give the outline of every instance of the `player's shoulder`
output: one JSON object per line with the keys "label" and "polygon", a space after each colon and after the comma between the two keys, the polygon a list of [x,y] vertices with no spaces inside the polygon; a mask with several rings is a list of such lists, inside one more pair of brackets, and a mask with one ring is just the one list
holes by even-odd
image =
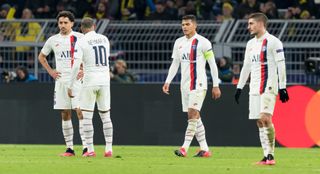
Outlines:
{"label": "player's shoulder", "polygon": [[200,41],[210,42],[207,38],[199,34],[198,35],[197,33],[196,38]]}
{"label": "player's shoulder", "polygon": [[51,43],[55,41],[59,40],[60,36],[59,38],[60,35],[59,34],[55,34],[51,36],[46,40],[46,43]]}
{"label": "player's shoulder", "polygon": [[85,35],[79,32],[73,31],[72,35],[73,34],[75,36],[80,38],[84,36]]}
{"label": "player's shoulder", "polygon": [[282,43],[280,39],[271,34],[269,34],[268,37],[268,42],[275,43]]}
{"label": "player's shoulder", "polygon": [[183,41],[185,38],[185,36],[182,36],[178,38],[174,41],[177,42],[175,43]]}

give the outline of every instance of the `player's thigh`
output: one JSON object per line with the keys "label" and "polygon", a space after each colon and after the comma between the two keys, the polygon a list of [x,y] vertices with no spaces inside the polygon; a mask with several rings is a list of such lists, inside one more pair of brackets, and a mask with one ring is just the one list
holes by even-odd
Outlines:
{"label": "player's thigh", "polygon": [[54,109],[71,109],[71,99],[68,95],[67,89],[68,90],[67,86],[65,84],[58,81],[55,82],[54,97]]}
{"label": "player's thigh", "polygon": [[91,86],[89,87],[84,87],[81,89],[80,98],[80,108],[83,110],[89,110],[93,111],[95,106],[96,98],[96,88]]}
{"label": "player's thigh", "polygon": [[206,94],[206,90],[194,90],[190,91],[188,104],[188,108],[196,109],[196,110],[200,111],[202,107]]}
{"label": "player's thigh", "polygon": [[261,95],[261,99],[260,112],[263,113],[268,113],[272,115],[273,115],[275,105],[276,101],[276,95],[275,95],[272,93],[264,93]]}
{"label": "player's thigh", "polygon": [[259,95],[249,95],[249,119],[260,119],[260,104],[261,96]]}
{"label": "player's thigh", "polygon": [[189,96],[189,92],[190,91],[181,89],[181,95],[182,109],[183,112],[188,112],[188,108]]}
{"label": "player's thigh", "polygon": [[111,97],[110,92],[110,86],[106,86],[108,85],[104,86],[101,86],[98,91],[97,100],[97,106],[99,111],[106,111],[110,110],[110,101]]}

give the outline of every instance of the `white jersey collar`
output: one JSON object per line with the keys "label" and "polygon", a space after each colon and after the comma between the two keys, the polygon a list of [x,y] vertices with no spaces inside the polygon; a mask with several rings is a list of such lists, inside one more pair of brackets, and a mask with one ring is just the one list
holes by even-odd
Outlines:
{"label": "white jersey collar", "polygon": [[188,39],[186,36],[184,36],[187,41],[188,41],[192,40],[198,36],[198,34],[196,32],[192,37]]}
{"label": "white jersey collar", "polygon": [[260,41],[262,41],[269,35],[268,31],[267,31],[259,38],[255,37],[256,41],[262,42]]}

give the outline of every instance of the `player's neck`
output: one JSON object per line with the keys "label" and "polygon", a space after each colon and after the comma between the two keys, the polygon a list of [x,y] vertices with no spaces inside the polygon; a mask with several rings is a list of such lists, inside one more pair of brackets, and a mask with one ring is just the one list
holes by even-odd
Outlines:
{"label": "player's neck", "polygon": [[261,32],[259,32],[256,36],[257,39],[259,39],[268,31],[264,30]]}
{"label": "player's neck", "polygon": [[193,37],[196,33],[197,32],[192,32],[192,33],[185,35],[187,39],[189,39]]}
{"label": "player's neck", "polygon": [[63,36],[67,36],[73,31],[71,30],[65,33],[60,32],[61,35]]}

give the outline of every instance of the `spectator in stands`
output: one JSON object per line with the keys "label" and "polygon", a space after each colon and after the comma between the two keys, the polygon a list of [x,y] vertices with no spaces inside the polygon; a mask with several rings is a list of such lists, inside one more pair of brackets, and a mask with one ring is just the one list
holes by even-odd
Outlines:
{"label": "spectator in stands", "polygon": [[301,9],[298,7],[289,7],[285,14],[284,18],[287,19],[300,19],[300,17]]}
{"label": "spectator in stands", "polygon": [[231,69],[231,62],[230,64],[231,59],[226,57],[221,57],[218,61],[219,78],[222,82],[232,82],[233,74],[232,70]]}
{"label": "spectator in stands", "polygon": [[237,0],[218,0],[220,1],[216,1],[213,6],[212,9],[213,14],[214,16],[218,16],[222,14],[222,10],[223,6],[224,3],[228,3],[234,8],[238,6],[238,4]]}
{"label": "spectator in stands", "polygon": [[235,11],[235,17],[238,19],[245,19],[249,16],[248,15],[255,12],[259,12],[260,10],[260,2],[256,0],[242,0],[244,1],[240,4],[238,6]]}
{"label": "spectator in stands", "polygon": [[1,5],[0,14],[0,19],[13,19],[15,14],[16,9],[13,7],[12,7],[8,4],[3,4]]}
{"label": "spectator in stands", "polygon": [[[37,37],[41,30],[41,25],[37,22],[18,22],[20,23],[15,23],[15,41],[18,42],[35,42],[37,38]],[[26,46],[17,46],[16,49],[16,55],[15,59],[19,61],[25,65],[23,66],[33,66],[34,64],[34,59],[32,51],[32,47]],[[34,18],[32,12],[29,8],[25,8],[22,13],[21,19],[29,20]],[[42,41],[44,37],[40,37],[40,41]]]}
{"label": "spectator in stands", "polygon": [[260,9],[260,11],[264,13],[268,18],[269,19],[278,19],[279,17],[278,10],[275,3],[273,1],[269,1],[263,4],[261,4]]}
{"label": "spectator in stands", "polygon": [[135,10],[135,5],[134,0],[121,0],[120,10],[121,16],[121,20],[129,20],[136,19],[137,16]]}
{"label": "spectator in stands", "polygon": [[[41,31],[41,27],[39,23],[37,22],[22,22],[17,24],[17,27],[15,31],[15,41],[20,42],[32,42],[36,41],[37,36],[40,32]],[[25,8],[22,13],[21,19],[29,20],[34,18],[32,11],[28,8]],[[31,47],[25,46],[17,46],[16,49],[17,52],[23,52],[30,51],[31,49]]]}
{"label": "spectator in stands", "polygon": [[184,0],[176,0],[176,5],[178,12],[178,17],[179,19],[183,17],[182,16],[186,15],[185,14],[185,7],[186,9]]}
{"label": "spectator in stands", "polygon": [[233,10],[234,10],[232,5],[228,2],[226,2],[223,4],[222,11],[222,15],[217,16],[217,22],[222,22],[228,20],[233,20],[233,18],[232,13],[233,15]]}
{"label": "spectator in stands", "polygon": [[238,64],[234,64],[232,70],[233,73],[232,84],[237,85],[239,80],[240,74],[241,70],[240,72],[241,66]]}
{"label": "spectator in stands", "polygon": [[106,3],[100,2],[98,5],[94,18],[98,20],[101,19],[111,19],[110,15],[109,17],[108,8],[108,3]]}
{"label": "spectator in stands", "polygon": [[19,82],[33,82],[37,81],[37,78],[30,74],[26,68],[20,66],[16,68],[16,81]]}
{"label": "spectator in stands", "polygon": [[111,82],[122,83],[126,83],[126,84],[130,83],[134,83],[136,80],[135,76],[127,70],[127,65],[125,61],[121,59],[118,59],[115,63],[113,71],[110,74]]}
{"label": "spectator in stands", "polygon": [[212,8],[214,4],[214,1],[210,0],[197,0],[197,5],[196,10],[197,8],[198,19],[209,20],[210,20],[214,19],[213,12],[212,13]]}
{"label": "spectator in stands", "polygon": [[185,10],[185,14],[188,15],[193,15],[197,16],[197,11],[195,7],[196,4],[195,1],[190,0],[188,1],[187,1]]}
{"label": "spectator in stands", "polygon": [[171,0],[167,0],[166,3],[166,14],[167,12],[170,17],[170,20],[177,20],[178,18],[178,10],[176,6],[175,1]]}
{"label": "spectator in stands", "polygon": [[156,6],[156,11],[150,14],[149,18],[147,19],[152,20],[170,20],[171,18],[170,14],[167,11],[166,6],[164,1],[158,1],[155,6]]}
{"label": "spectator in stands", "polygon": [[300,14],[300,19],[312,19],[313,18],[308,10],[303,10]]}
{"label": "spectator in stands", "polygon": [[[6,23],[2,22],[1,24],[0,22],[0,41],[12,41],[14,38],[14,28],[16,26],[12,24],[14,23]],[[15,9],[8,4],[2,4],[0,10],[0,19],[8,19],[6,20],[14,19]]]}
{"label": "spectator in stands", "polygon": [[[316,8],[315,4],[315,0],[294,0],[294,6],[299,7],[301,10],[301,14],[304,10],[305,11],[309,12],[310,16],[310,18],[314,18],[314,15],[315,17],[317,11],[318,11],[320,10]],[[304,13],[304,17],[307,19],[308,19],[305,14]],[[301,19],[301,16],[300,17]]]}
{"label": "spectator in stands", "polygon": [[25,6],[30,9],[31,9],[36,18],[51,18],[52,14],[54,10],[54,9],[51,8],[55,6],[55,1],[49,0],[28,0],[25,2]]}

